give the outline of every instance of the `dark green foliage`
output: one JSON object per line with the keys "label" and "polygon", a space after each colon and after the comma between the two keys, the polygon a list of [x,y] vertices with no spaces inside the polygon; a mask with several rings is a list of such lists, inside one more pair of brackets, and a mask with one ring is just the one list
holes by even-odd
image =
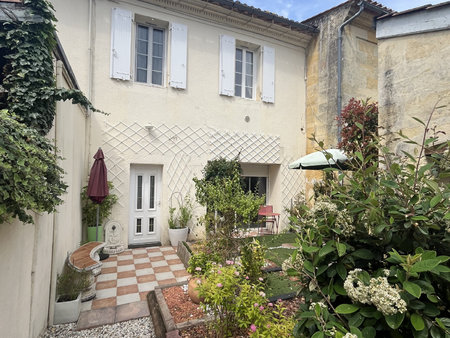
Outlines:
{"label": "dark green foliage", "polygon": [[30,127],[34,128],[44,135],[51,129],[55,114],[57,101],[70,99],[73,103],[82,105],[95,111],[97,111],[79,90],[57,89],[54,76],[53,57],[52,52],[56,46],[55,33],[53,7],[47,0],[25,0],[24,5],[31,9],[34,14],[43,17],[43,22],[30,22],[6,21],[0,28],[0,48],[4,53],[5,66],[1,70],[3,81],[2,85],[7,94],[1,97],[0,105],[7,108],[9,112],[18,116],[23,123]]}
{"label": "dark green foliage", "polygon": [[83,187],[81,194],[82,216],[82,220],[83,224],[90,227],[96,227],[97,205],[99,208],[99,225],[102,225],[104,220],[111,214],[112,208],[118,199],[117,195],[110,193],[114,188],[112,182],[108,181],[109,195],[103,200],[101,204],[96,204],[90,200],[87,194],[87,186]]}
{"label": "dark green foliage", "polygon": [[[320,196],[314,207],[300,221],[299,236],[300,248],[295,254],[303,268],[288,273],[297,273],[308,286],[302,292],[306,302],[301,308],[295,334],[304,337],[343,337],[348,331],[359,337],[447,337],[450,333],[450,276],[449,259],[450,235],[450,185],[446,179],[450,176],[449,165],[450,156],[448,150],[450,142],[446,144],[447,150],[425,160],[424,150],[438,140],[435,136],[429,136],[429,123],[419,122],[425,126],[423,142],[419,144],[401,134],[407,143],[415,145],[418,149],[418,157],[405,153],[406,158],[397,157],[388,150],[374,133],[368,147],[376,150],[378,157],[357,150],[350,154],[359,161],[352,161],[352,171],[340,173],[338,180],[330,180],[331,194]],[[327,206],[334,211],[335,218],[324,217],[323,209],[317,208],[320,204]],[[340,220],[348,220],[348,213],[353,221],[345,222],[345,226],[338,226],[339,215],[346,215]],[[311,304],[321,301],[324,305]],[[391,292],[392,298],[385,296]]]}
{"label": "dark green foliage", "polygon": [[232,178],[236,169],[240,175],[242,171],[240,163],[239,163],[237,158],[232,160],[227,160],[223,158],[219,158],[219,159],[208,161],[207,164],[203,170],[204,180],[210,182],[216,179],[220,179],[228,177],[228,178]]}
{"label": "dark green foliage", "polygon": [[63,201],[58,197],[64,192],[67,186],[62,182],[64,171],[56,164],[59,158],[55,153],[55,149],[48,139],[41,135],[35,130],[17,121],[5,111],[0,111],[0,224],[12,218],[17,217],[23,222],[32,223],[34,219],[27,213],[27,209],[37,212],[53,212],[56,206]]}
{"label": "dark green foliage", "polygon": [[260,244],[258,240],[254,239],[252,241],[245,244],[241,247],[241,263],[244,270],[249,278],[251,282],[257,282],[262,275],[262,269],[264,265],[265,261],[265,255],[266,249]]}

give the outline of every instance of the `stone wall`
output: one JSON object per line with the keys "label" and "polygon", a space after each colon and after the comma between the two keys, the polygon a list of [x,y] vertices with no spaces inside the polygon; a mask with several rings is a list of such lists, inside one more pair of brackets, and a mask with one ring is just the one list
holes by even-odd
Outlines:
{"label": "stone wall", "polygon": [[411,137],[416,141],[420,141],[423,135],[423,127],[411,118],[416,117],[426,122],[439,98],[441,99],[431,121],[431,126],[437,126],[437,130],[444,131],[447,135],[441,135],[443,141],[450,136],[450,67],[450,30],[440,31],[403,36],[379,40],[379,88],[380,112],[379,123],[386,128],[382,131],[386,136],[393,149],[398,153],[402,150],[412,151],[411,147],[396,139],[396,133],[400,131]]}

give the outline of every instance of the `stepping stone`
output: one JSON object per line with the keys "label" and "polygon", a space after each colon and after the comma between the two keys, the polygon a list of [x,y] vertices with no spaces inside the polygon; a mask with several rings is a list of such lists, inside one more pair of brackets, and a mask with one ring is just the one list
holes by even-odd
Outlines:
{"label": "stepping stone", "polygon": [[77,323],[76,330],[82,330],[96,327],[104,325],[112,324],[115,322],[116,314],[116,307],[107,307],[105,308],[96,309],[94,310],[81,312]]}
{"label": "stepping stone", "polygon": [[115,323],[129,320],[136,319],[149,316],[150,314],[148,306],[147,301],[139,301],[141,302],[136,302],[120,305],[116,307],[116,314]]}

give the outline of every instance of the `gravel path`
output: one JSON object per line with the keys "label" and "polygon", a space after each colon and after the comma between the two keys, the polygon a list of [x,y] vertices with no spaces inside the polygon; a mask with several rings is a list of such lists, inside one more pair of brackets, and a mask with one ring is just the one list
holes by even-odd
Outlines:
{"label": "gravel path", "polygon": [[52,326],[45,331],[40,337],[43,338],[50,338],[54,337],[63,338],[79,337],[92,338],[120,338],[124,337],[135,338],[139,337],[152,338],[156,337],[154,333],[153,324],[149,316],[139,319],[122,322],[111,325],[107,325],[87,330],[75,331],[76,323],[72,323]]}

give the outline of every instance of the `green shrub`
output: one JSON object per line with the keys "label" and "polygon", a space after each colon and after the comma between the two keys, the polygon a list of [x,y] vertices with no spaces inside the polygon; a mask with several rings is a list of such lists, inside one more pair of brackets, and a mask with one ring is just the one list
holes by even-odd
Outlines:
{"label": "green shrub", "polygon": [[265,261],[265,248],[260,244],[258,240],[255,239],[252,241],[244,244],[241,248],[241,263],[244,270],[246,274],[252,282],[256,282],[262,275],[262,269],[264,265]]}
{"label": "green shrub", "polygon": [[260,205],[264,202],[264,196],[259,197],[250,192],[244,192],[240,184],[240,177],[239,172],[235,170],[232,178],[227,177],[223,178],[217,178],[212,181],[207,181],[194,178],[196,189],[196,200],[203,206],[207,207],[207,213],[201,220],[207,228],[207,234],[210,240],[210,244],[214,247],[224,260],[231,259],[237,256],[238,250],[238,243],[235,239],[238,231],[239,226],[250,223],[252,219],[256,216]]}
{"label": "green shrub", "polygon": [[314,206],[301,219],[302,226],[298,233],[300,248],[284,268],[290,274],[298,275],[307,286],[303,291],[305,302],[302,306],[294,333],[302,337],[349,336],[365,337],[447,337],[450,333],[449,305],[450,293],[449,243],[450,239],[450,184],[444,180],[450,175],[448,168],[449,154],[445,152],[424,161],[424,148],[437,140],[434,136],[428,137],[428,121],[422,145],[406,139],[418,147],[418,157],[407,154],[407,159],[397,157],[389,151],[375,134],[369,146],[377,150],[378,157],[356,151],[349,156],[359,159],[352,162],[352,171],[340,173],[337,180],[331,182],[331,196],[322,195]]}
{"label": "green shrub", "polygon": [[83,187],[81,194],[82,216],[82,221],[84,225],[91,227],[95,227],[97,220],[97,207],[99,207],[99,225],[102,225],[104,220],[110,216],[114,205],[118,199],[117,195],[111,192],[115,188],[112,182],[108,181],[108,186],[110,193],[106,197],[101,204],[96,204],[88,197],[87,192],[87,186]]}
{"label": "green shrub", "polygon": [[67,187],[63,181],[64,170],[57,163],[61,158],[55,154],[55,148],[48,139],[41,135],[36,131],[17,121],[3,109],[0,113],[0,223],[6,222],[17,216],[21,222],[33,223],[33,218],[27,211],[44,212],[54,212],[56,206],[62,203],[60,197],[65,191]]}
{"label": "green shrub", "polygon": [[206,275],[211,269],[213,265],[220,262],[220,257],[218,254],[210,252],[201,251],[198,253],[193,254],[189,260],[189,265],[187,271],[194,276],[199,276]]}
{"label": "green shrub", "polygon": [[293,329],[294,325],[294,321],[284,316],[284,309],[278,304],[273,304],[268,301],[263,290],[261,282],[254,284],[244,277],[245,273],[241,266],[235,264],[231,261],[228,261],[226,266],[214,265],[213,266],[205,281],[199,285],[200,296],[204,299],[204,309],[213,313],[215,320],[211,323],[216,337],[233,337],[246,334],[257,337],[274,337],[278,336],[283,337],[289,336]]}
{"label": "green shrub", "polygon": [[66,263],[61,274],[58,274],[57,281],[56,292],[59,297],[58,301],[62,302],[75,300],[78,297],[79,293],[87,289],[90,285],[90,272],[84,271],[81,272],[76,270],[71,267]]}

